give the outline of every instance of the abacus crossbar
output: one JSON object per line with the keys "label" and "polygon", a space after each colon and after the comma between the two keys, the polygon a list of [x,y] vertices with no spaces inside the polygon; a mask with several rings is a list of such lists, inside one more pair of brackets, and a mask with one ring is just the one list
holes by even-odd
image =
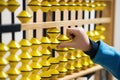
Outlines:
{"label": "abacus crossbar", "polygon": [[0,25],[0,33],[15,32],[21,31],[21,24],[9,24],[7,25]]}

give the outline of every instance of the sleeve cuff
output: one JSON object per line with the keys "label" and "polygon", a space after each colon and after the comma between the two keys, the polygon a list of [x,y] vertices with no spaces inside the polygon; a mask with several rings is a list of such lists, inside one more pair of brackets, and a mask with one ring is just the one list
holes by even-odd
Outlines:
{"label": "sleeve cuff", "polygon": [[94,59],[98,50],[99,46],[99,41],[97,42],[93,42],[95,41],[90,40],[91,47],[90,51],[85,51],[83,52],[90,56],[91,59]]}

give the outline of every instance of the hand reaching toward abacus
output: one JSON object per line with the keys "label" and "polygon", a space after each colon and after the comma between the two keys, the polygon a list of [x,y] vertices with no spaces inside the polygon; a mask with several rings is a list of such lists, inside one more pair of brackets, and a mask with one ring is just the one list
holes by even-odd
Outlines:
{"label": "hand reaching toward abacus", "polygon": [[69,42],[62,42],[62,43],[58,45],[58,48],[70,47],[79,49],[85,51],[89,51],[91,47],[89,39],[86,33],[82,27],[80,28],[73,28],[67,29],[67,36],[72,40]]}

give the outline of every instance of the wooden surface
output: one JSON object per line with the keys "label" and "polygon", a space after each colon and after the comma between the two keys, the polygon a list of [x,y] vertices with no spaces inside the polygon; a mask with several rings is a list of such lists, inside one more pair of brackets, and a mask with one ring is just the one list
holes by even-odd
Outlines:
{"label": "wooden surface", "polygon": [[115,7],[115,0],[109,0],[109,2],[106,2],[107,7],[105,9],[103,12],[103,17],[109,17],[111,20],[109,24],[103,24],[106,28],[105,35],[106,37],[105,42],[110,45],[113,46],[114,38],[114,21]]}
{"label": "wooden surface", "polygon": [[97,65],[95,66],[85,70],[81,70],[81,71],[77,73],[73,73],[72,75],[68,75],[62,78],[57,79],[60,80],[66,80],[73,79],[78,77],[83,76],[90,73],[98,71],[104,69],[99,65]]}
{"label": "wooden surface", "polygon": [[[89,24],[94,23],[98,24],[99,23],[110,23],[111,21],[111,19],[107,17],[105,17],[103,18],[90,19],[82,20],[83,19],[79,20],[74,20],[66,21],[68,20],[64,21],[60,21],[50,22],[46,22],[34,23],[22,24],[22,30],[27,30],[38,29],[42,28],[40,29],[45,28],[49,28],[57,26],[56,27],[64,26],[65,27],[79,25],[80,26],[84,24]],[[67,24],[66,25],[66,23],[67,23]]]}

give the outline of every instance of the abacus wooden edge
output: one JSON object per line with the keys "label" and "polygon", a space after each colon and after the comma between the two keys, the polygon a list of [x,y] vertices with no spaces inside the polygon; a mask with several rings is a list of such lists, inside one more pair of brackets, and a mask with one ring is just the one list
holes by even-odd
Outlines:
{"label": "abacus wooden edge", "polygon": [[98,71],[104,69],[99,65],[95,65],[97,66],[94,66],[85,70],[81,70],[81,71],[77,73],[73,73],[72,75],[68,75],[62,78],[57,79],[60,80],[67,80],[72,79],[83,76],[90,73]]}
{"label": "abacus wooden edge", "polygon": [[69,20],[65,21],[61,21],[49,22],[42,22],[38,23],[37,21],[37,23],[33,23],[21,24],[14,24],[0,25],[0,33],[15,32],[23,30],[29,30],[38,29],[42,28],[40,29],[45,28],[59,27],[62,26],[66,27],[69,26],[76,26],[76,25],[80,26],[84,24],[88,24],[97,23],[95,24],[102,23],[110,23],[111,22],[111,18],[107,17],[102,18],[90,19],[88,19],[82,20],[84,19],[78,20],[73,20],[67,21]]}
{"label": "abacus wooden edge", "polygon": [[114,1],[112,0],[97,0],[100,1],[105,1],[103,2],[110,1]]}
{"label": "abacus wooden edge", "polygon": [[[69,20],[65,21],[61,21],[49,22],[45,22],[35,23],[21,24],[21,30],[29,30],[43,28],[49,28],[56,27],[65,26],[63,27],[73,26],[77,25],[80,26],[84,24],[88,24],[97,23],[95,24],[104,23],[110,23],[111,22],[111,18],[109,17],[105,17],[103,18],[89,19],[82,20],[84,19],[78,20],[73,20],[67,21]],[[67,24],[66,25],[66,23],[67,23]]]}

